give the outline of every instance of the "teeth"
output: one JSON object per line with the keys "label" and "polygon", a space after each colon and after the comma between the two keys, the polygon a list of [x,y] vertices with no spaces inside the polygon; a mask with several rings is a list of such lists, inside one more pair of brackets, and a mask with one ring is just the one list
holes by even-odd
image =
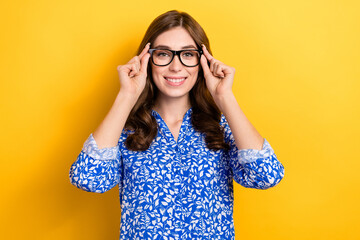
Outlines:
{"label": "teeth", "polygon": [[181,82],[185,80],[185,78],[177,79],[166,78],[166,80],[171,81],[169,82],[177,83]]}

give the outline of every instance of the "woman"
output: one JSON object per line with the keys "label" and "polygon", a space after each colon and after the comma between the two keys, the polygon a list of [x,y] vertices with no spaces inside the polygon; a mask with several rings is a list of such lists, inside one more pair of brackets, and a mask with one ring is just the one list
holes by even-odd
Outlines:
{"label": "woman", "polygon": [[156,18],[150,25],[138,50],[138,54],[126,64],[118,67],[121,88],[110,111],[96,130],[90,135],[76,161],[71,167],[70,176],[72,184],[87,191],[104,192],[119,184],[121,211],[121,226],[120,239],[234,239],[233,208],[233,180],[246,187],[264,189],[274,186],[283,178],[284,170],[269,144],[256,130],[247,119],[237,103],[231,89],[235,70],[212,57],[207,36],[199,24],[188,14],[176,11],[169,11]]}

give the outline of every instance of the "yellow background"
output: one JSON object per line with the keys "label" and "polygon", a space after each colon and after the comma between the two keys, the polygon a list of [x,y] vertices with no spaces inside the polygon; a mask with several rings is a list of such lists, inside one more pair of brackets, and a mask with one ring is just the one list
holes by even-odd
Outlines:
{"label": "yellow background", "polygon": [[104,194],[86,193],[69,184],[68,172],[89,134],[97,127],[111,106],[119,88],[116,66],[127,62],[134,54],[150,22],[163,12],[174,9],[188,12],[202,25],[209,37],[214,56],[221,61],[236,68],[234,91],[242,109],[261,134],[269,141],[285,168],[285,178],[277,187],[265,191],[249,189],[236,185],[234,214],[236,239],[298,240],[315,239],[360,239],[359,149],[360,97],[360,3],[355,0],[307,0],[205,1],[185,0],[173,2],[166,0],[129,1],[17,0],[0,2],[0,44],[1,168],[0,172],[1,194],[1,239],[119,239],[120,210],[117,187]]}

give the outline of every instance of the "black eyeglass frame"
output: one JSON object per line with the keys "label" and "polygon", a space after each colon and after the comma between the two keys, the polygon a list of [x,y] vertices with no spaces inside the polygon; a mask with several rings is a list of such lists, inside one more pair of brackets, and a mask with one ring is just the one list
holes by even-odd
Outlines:
{"label": "black eyeglass frame", "polygon": [[[200,64],[200,60],[201,56],[203,53],[203,51],[198,49],[187,49],[176,51],[168,49],[149,49],[149,51],[148,51],[150,54],[152,63],[157,66],[166,66],[170,64],[173,60],[176,55],[177,55],[180,61],[184,66],[189,67],[195,67],[199,65]],[[168,64],[162,65],[156,64],[153,59],[153,52],[156,50],[164,50],[172,52],[172,58],[169,62]],[[185,51],[195,51],[199,53],[200,54],[199,61],[196,65],[193,65],[189,66],[183,63],[180,56],[181,53]]]}

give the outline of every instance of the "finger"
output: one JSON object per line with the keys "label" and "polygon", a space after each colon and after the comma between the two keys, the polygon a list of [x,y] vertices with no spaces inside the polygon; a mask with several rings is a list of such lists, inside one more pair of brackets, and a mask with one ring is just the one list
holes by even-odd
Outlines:
{"label": "finger", "polygon": [[147,68],[150,56],[150,55],[151,54],[147,53],[141,58],[141,61],[140,72],[145,73],[147,73]]}
{"label": "finger", "polygon": [[139,72],[141,68],[141,63],[140,62],[136,62],[135,64],[137,72]]}
{"label": "finger", "polygon": [[140,60],[146,53],[147,53],[150,48],[150,43],[147,43],[142,51],[139,55]]}
{"label": "finger", "polygon": [[140,60],[139,56],[135,56],[131,59],[130,60],[127,64],[132,64],[138,62],[140,62]]}
{"label": "finger", "polygon": [[213,65],[212,72],[214,76],[217,75],[215,74],[218,66],[218,65],[219,64],[215,63]]}
{"label": "finger", "polygon": [[217,77],[219,76],[218,71],[219,73],[219,68],[220,68],[218,63],[216,63],[214,67],[214,71],[213,72],[214,76],[218,76]]}
{"label": "finger", "polygon": [[224,73],[224,76],[234,76],[235,72],[235,68],[227,66],[225,66],[222,72]]}
{"label": "finger", "polygon": [[137,67],[136,64],[132,64],[130,67],[129,77],[133,77],[137,75],[138,73],[139,72]]}
{"label": "finger", "polygon": [[204,74],[204,76],[206,76],[210,74],[210,75],[212,74],[209,68],[208,63],[208,62],[205,56],[202,55],[200,60],[201,64]]}
{"label": "finger", "polygon": [[127,65],[119,65],[117,68],[120,78],[129,77],[129,76],[131,72],[131,67],[128,63]]}
{"label": "finger", "polygon": [[223,78],[225,76],[223,71],[223,67],[220,65],[219,64],[216,70],[216,72],[215,72],[218,77]]}
{"label": "finger", "polygon": [[130,73],[131,69],[131,64],[128,64],[124,65],[119,65],[117,68],[118,72],[121,73],[126,73],[126,74]]}
{"label": "finger", "polygon": [[225,76],[223,71],[224,69],[224,67],[221,63],[217,62],[216,67],[214,71],[214,75],[222,78]]}
{"label": "finger", "polygon": [[213,57],[208,51],[205,45],[203,43],[202,46],[203,53],[208,60],[210,61],[214,58]]}
{"label": "finger", "polygon": [[214,72],[216,62],[214,58],[212,60],[211,58],[210,65],[210,71],[213,72]]}
{"label": "finger", "polygon": [[136,56],[132,58],[128,63],[129,64],[134,64],[136,67],[138,72],[139,70],[140,72],[141,65],[140,61],[141,61],[139,57],[140,56]]}

